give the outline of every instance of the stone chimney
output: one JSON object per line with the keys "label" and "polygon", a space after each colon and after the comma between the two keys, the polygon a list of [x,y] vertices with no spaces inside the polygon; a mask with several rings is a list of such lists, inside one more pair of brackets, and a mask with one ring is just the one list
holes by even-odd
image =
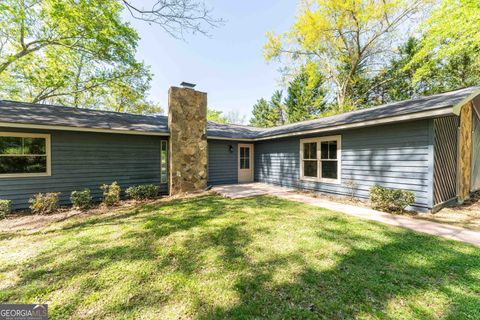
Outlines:
{"label": "stone chimney", "polygon": [[188,87],[171,87],[169,90],[169,106],[168,123],[170,131],[169,148],[169,185],[170,195],[201,191],[207,187],[208,164],[207,137],[206,133],[207,127],[207,123],[206,119],[207,111],[207,94],[193,89],[193,85],[187,83]]}

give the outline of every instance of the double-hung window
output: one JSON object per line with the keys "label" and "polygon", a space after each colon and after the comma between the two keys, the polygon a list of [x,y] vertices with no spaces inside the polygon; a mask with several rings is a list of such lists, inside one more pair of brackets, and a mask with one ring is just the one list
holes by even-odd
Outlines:
{"label": "double-hung window", "polygon": [[300,154],[301,170],[300,175],[302,180],[307,180],[323,182],[338,183],[340,182],[341,158],[341,136],[328,136],[330,137],[325,137],[302,139],[300,141]]}
{"label": "double-hung window", "polygon": [[47,176],[51,174],[51,160],[50,135],[46,134],[25,133],[7,132],[0,132],[0,178],[12,177]]}

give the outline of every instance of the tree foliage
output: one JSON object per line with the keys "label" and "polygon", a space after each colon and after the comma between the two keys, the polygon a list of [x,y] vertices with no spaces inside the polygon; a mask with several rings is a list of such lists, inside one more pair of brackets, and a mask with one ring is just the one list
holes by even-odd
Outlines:
{"label": "tree foliage", "polygon": [[250,120],[250,124],[254,126],[261,127],[271,127],[284,124],[286,123],[285,114],[285,107],[283,101],[283,92],[279,90],[274,92],[269,102],[263,98],[259,99],[253,107],[253,111],[252,112],[253,116]]}
{"label": "tree foliage", "polygon": [[222,115],[223,112],[221,111],[209,108],[207,110],[207,120],[210,121],[217,123],[227,123],[227,119]]}
{"label": "tree foliage", "polygon": [[377,105],[391,102],[409,99],[413,97],[438,93],[465,87],[477,85],[480,83],[480,69],[478,64],[475,60],[475,55],[464,52],[438,60],[433,63],[429,55],[425,59],[428,63],[428,68],[424,68],[426,64],[421,61],[417,62],[415,58],[421,48],[422,42],[416,38],[410,38],[405,44],[399,47],[399,55],[390,61],[390,62],[380,74],[370,80],[374,89],[369,94],[365,106]]}
{"label": "tree foliage", "polygon": [[320,116],[326,109],[326,105],[324,100],[325,96],[325,89],[322,87],[324,82],[323,77],[318,70],[317,65],[309,63],[306,67],[302,68],[300,73],[289,83],[287,91],[287,96],[285,100],[285,110],[288,121],[290,123],[311,119]]}
{"label": "tree foliage", "polygon": [[146,93],[150,87],[151,73],[143,63],[136,61],[135,57],[138,35],[134,29],[121,19],[122,5],[113,0],[99,1],[90,0],[74,1],[48,0],[5,0],[0,3],[0,30],[2,42],[0,46],[0,94],[5,98],[39,103],[43,102],[81,107],[90,107],[137,113],[152,113],[161,111],[159,106],[145,99]]}
{"label": "tree foliage", "polygon": [[217,25],[222,22],[211,17],[210,12],[203,3],[193,0],[158,0],[144,3],[126,0],[2,0],[0,4],[0,94],[3,98],[41,103],[43,102],[81,107],[90,107],[137,113],[153,113],[162,111],[158,105],[146,99],[152,75],[148,67],[134,58],[139,37],[136,31],[121,18],[123,10],[128,9],[135,18],[159,25],[172,36],[181,37],[185,31],[207,33],[207,28]]}
{"label": "tree foliage", "polygon": [[[396,33],[403,23],[418,12],[429,0],[362,0],[358,1],[350,0],[345,1],[329,0],[313,0],[301,2],[300,13],[290,31],[279,35],[269,33],[267,42],[264,47],[264,54],[266,59],[287,57],[289,66],[294,62],[308,60],[317,62],[319,69],[325,80],[325,88],[332,89],[334,102],[337,106],[337,112],[344,112],[357,108],[358,88],[370,84],[364,80],[369,78],[378,72],[378,63],[388,55]],[[370,88],[366,87],[363,91],[368,92]]]}
{"label": "tree foliage", "polygon": [[420,66],[415,69],[414,78],[415,81],[422,81],[431,76],[431,71],[440,67],[450,71],[453,78],[451,81],[451,86],[468,86],[474,84],[478,84],[478,70],[480,70],[480,2],[477,0],[443,0],[439,6],[433,10],[431,14],[421,26],[422,36],[418,51],[414,55],[408,68],[412,68],[415,64]]}

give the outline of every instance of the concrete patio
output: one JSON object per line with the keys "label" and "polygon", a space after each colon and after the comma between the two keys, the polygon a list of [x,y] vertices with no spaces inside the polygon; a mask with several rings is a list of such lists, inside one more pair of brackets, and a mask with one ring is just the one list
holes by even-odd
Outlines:
{"label": "concrete patio", "polygon": [[235,184],[216,186],[212,188],[213,191],[219,194],[224,197],[235,199],[250,197],[265,195],[276,195],[276,196],[285,194],[295,192],[295,189],[282,187],[268,184],[260,183],[247,183],[243,184]]}
{"label": "concrete patio", "polygon": [[450,225],[411,218],[407,216],[395,215],[367,208],[322,199],[299,193],[294,189],[260,183],[215,186],[212,190],[222,196],[234,199],[266,195],[270,195],[293,201],[296,201],[343,213],[360,218],[379,222],[441,237],[480,246],[480,232]]}

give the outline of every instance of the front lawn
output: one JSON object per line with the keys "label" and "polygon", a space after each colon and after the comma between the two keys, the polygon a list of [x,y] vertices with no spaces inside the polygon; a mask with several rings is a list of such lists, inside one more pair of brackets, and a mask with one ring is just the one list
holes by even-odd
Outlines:
{"label": "front lawn", "polygon": [[80,318],[191,319],[270,318],[279,319],[342,319],[349,318],[372,319],[480,319],[480,248],[358,219],[322,209],[271,197],[233,200],[212,196],[137,206],[132,209],[120,209],[105,215],[84,217],[57,223],[36,233],[0,232],[0,303],[49,303],[50,319]]}

